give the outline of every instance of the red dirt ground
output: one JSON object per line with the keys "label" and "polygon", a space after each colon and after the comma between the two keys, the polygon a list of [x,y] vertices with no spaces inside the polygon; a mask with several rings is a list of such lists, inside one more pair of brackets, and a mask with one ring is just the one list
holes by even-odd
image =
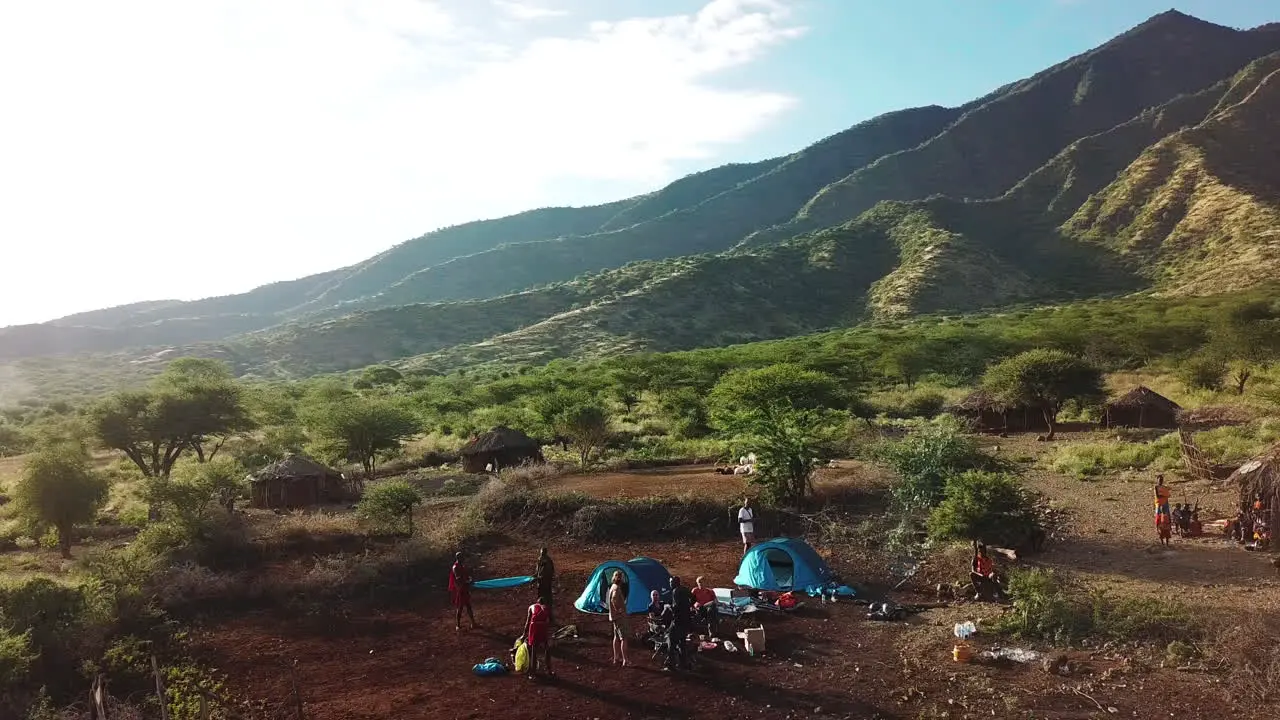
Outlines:
{"label": "red dirt ground", "polygon": [[[547,538],[507,539],[479,553],[472,571],[480,578],[529,574],[538,545],[548,543],[557,564],[556,621],[576,624],[582,636],[555,649],[556,680],[533,682],[522,676],[479,678],[470,669],[487,656],[506,658],[532,596],[529,589],[474,592],[479,630],[455,633],[445,591],[432,588],[390,610],[343,605],[323,619],[260,612],[196,631],[196,650],[227,674],[230,692],[256,701],[240,711],[247,718],[292,718],[290,668],[293,663],[308,719],[411,718],[741,718],[1224,718],[1250,720],[1280,717],[1280,709],[1253,706],[1229,693],[1222,675],[1161,669],[1160,657],[1126,658],[1107,651],[1071,654],[1075,669],[1065,678],[1032,666],[961,665],[950,660],[953,624],[994,615],[994,606],[969,604],[930,610],[899,624],[866,621],[864,608],[849,602],[827,607],[810,603],[795,615],[755,614],[767,629],[769,654],[753,658],[720,650],[705,654],[694,674],[665,675],[647,649],[632,645],[633,669],[611,667],[608,622],[571,608],[590,571],[601,561],[651,555],[688,581],[703,573],[710,585],[730,585],[742,551],[732,537],[712,544],[641,543],[600,546]],[[1212,541],[1179,542],[1170,550],[1157,549],[1134,519],[1146,517],[1147,482],[1090,483],[1039,472],[1028,481],[1073,515],[1068,537],[1052,543],[1038,563],[1069,568],[1111,588],[1191,599],[1195,607],[1224,600],[1219,587],[1257,591],[1226,594],[1262,608],[1274,607],[1273,584],[1261,559]],[[552,486],[604,497],[696,493],[730,498],[741,493],[744,481],[699,466],[565,477]],[[847,578],[882,582],[882,562],[848,555],[830,560]],[[820,484],[875,482],[852,462],[849,468],[821,471]],[[979,636],[973,644],[985,647],[995,640]],[[900,593],[892,599],[910,603],[913,597]],[[950,571],[928,567],[923,575]]]}
{"label": "red dirt ground", "polygon": [[723,498],[741,497],[747,486],[744,476],[722,475],[715,473],[712,465],[687,465],[680,466],[578,475],[569,475],[550,481],[548,489],[566,492],[582,492],[598,497],[634,497],[673,496],[694,493],[702,497]]}
{"label": "red dirt ground", "polygon": [[[601,560],[648,554],[687,579],[704,572],[710,584],[730,583],[741,551],[735,543],[725,542],[696,548],[681,544],[609,547],[551,544],[558,567],[556,621],[577,624],[582,638],[559,646],[554,657],[557,679],[533,682],[523,676],[477,678],[470,667],[488,656],[506,658],[530,598],[528,589],[474,592],[475,610],[481,629],[454,632],[452,613],[442,592],[415,608],[381,611],[345,608],[343,622],[313,622],[266,613],[246,616],[195,634],[201,653],[230,676],[229,685],[237,694],[260,701],[242,711],[253,718],[292,718],[290,668],[294,663],[307,718],[318,720],[369,718],[712,718],[815,718],[1014,717],[1063,718],[1169,716],[1155,707],[1177,708],[1188,717],[1230,716],[1231,702],[1223,690],[1168,670],[1130,674],[1115,659],[1078,657],[1081,668],[1065,679],[1024,665],[1011,668],[954,664],[950,658],[950,625],[977,609],[927,612],[907,623],[876,623],[863,618],[864,609],[852,603],[824,607],[811,603],[794,616],[759,615],[768,631],[768,654],[753,658],[718,650],[701,656],[700,667],[692,674],[665,675],[644,647],[632,646],[633,669],[611,667],[607,622],[571,609],[590,570]],[[530,573],[533,547],[508,545],[484,553],[473,569],[478,578]],[[1242,707],[1234,718],[1275,717]],[[1107,713],[1071,687],[1118,711]]]}

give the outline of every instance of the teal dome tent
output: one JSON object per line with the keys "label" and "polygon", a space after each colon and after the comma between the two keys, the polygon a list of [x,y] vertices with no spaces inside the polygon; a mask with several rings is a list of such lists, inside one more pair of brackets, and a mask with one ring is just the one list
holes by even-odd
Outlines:
{"label": "teal dome tent", "polygon": [[670,597],[670,573],[662,564],[652,558],[638,557],[628,561],[608,561],[598,566],[592,573],[583,592],[574,604],[576,609],[585,613],[599,614],[608,613],[605,603],[613,572],[622,570],[627,591],[627,613],[632,614],[645,613],[649,605],[651,591],[658,590],[665,601]]}

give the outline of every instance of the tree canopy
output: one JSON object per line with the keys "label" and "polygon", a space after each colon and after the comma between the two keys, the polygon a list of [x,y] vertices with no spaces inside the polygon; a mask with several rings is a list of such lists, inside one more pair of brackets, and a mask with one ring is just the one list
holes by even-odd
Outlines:
{"label": "tree canopy", "polygon": [[324,401],[310,405],[304,410],[303,419],[318,454],[332,461],[346,461],[360,463],[368,477],[373,475],[379,457],[400,449],[402,442],[419,432],[419,424],[413,413],[392,399],[379,397],[353,397],[345,399]]}
{"label": "tree canopy", "polygon": [[107,480],[90,467],[88,457],[83,447],[73,443],[60,442],[43,446],[27,459],[21,480],[17,486],[14,499],[20,514],[37,528],[46,526],[54,528],[57,533],[60,551],[64,558],[70,558],[75,525],[91,521],[106,499],[109,489]]}
{"label": "tree canopy", "polygon": [[1014,405],[1024,405],[1041,409],[1049,430],[1048,437],[1052,440],[1056,431],[1056,419],[1067,400],[1093,402],[1101,400],[1105,395],[1102,372],[1081,358],[1060,350],[1036,349],[1019,354],[999,362],[989,368],[983,378],[983,386],[1001,401]]}

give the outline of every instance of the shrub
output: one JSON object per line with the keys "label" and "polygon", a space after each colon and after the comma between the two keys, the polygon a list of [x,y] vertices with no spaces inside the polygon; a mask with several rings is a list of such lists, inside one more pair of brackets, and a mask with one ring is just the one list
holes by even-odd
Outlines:
{"label": "shrub", "polygon": [[941,413],[946,403],[946,397],[936,390],[918,387],[910,390],[893,390],[875,394],[867,401],[868,407],[854,407],[854,415],[858,417],[874,416],[877,412],[882,413],[887,417],[896,419],[919,418],[932,419]]}
{"label": "shrub", "polygon": [[19,633],[11,632],[0,626],[0,689],[4,689],[7,693],[10,686],[21,682],[27,678],[30,667],[36,656],[32,649],[30,639],[30,631]]}
{"label": "shrub", "polygon": [[1012,570],[1009,577],[1009,592],[1013,600],[1013,607],[996,621],[995,630],[1023,640],[1042,640],[1065,646],[1089,636],[1119,642],[1151,642],[1164,646],[1175,640],[1193,640],[1200,634],[1191,612],[1180,603],[1150,598],[1117,598],[1102,591],[1083,594],[1074,591],[1057,574],[1049,569]]}
{"label": "shrub", "polygon": [[366,490],[358,506],[358,511],[361,516],[377,527],[388,528],[398,531],[402,524],[407,528],[407,534],[412,535],[414,530],[412,513],[415,507],[423,503],[423,498],[419,491],[410,484],[400,479],[377,484]]}
{"label": "shrub", "polygon": [[1178,369],[1178,376],[1185,386],[1191,389],[1198,389],[1216,392],[1222,390],[1227,370],[1227,364],[1220,358],[1206,354],[1194,356],[1183,362]]}
{"label": "shrub", "polygon": [[1078,602],[1073,602],[1060,578],[1053,571],[1037,569],[1023,570],[1016,569],[1009,573],[1008,587],[1012,602],[1012,608],[996,620],[995,627],[998,632],[1023,640],[1042,640],[1065,646],[1086,634],[1091,616]]}
{"label": "shrub", "polygon": [[1275,616],[1260,612],[1251,614],[1227,629],[1218,639],[1219,654],[1230,670],[1228,675],[1229,681],[1236,689],[1257,702],[1270,702],[1280,696],[1280,621]]}
{"label": "shrub", "polygon": [[929,536],[936,540],[975,540],[1002,545],[1020,547],[1041,529],[1031,498],[1014,477],[974,470],[950,477],[946,482],[943,499],[930,515],[928,522]]}
{"label": "shrub", "polygon": [[978,469],[999,470],[998,462],[980,450],[974,437],[964,432],[959,422],[953,418],[944,417],[919,429],[902,440],[881,445],[875,454],[878,458],[892,467],[901,477],[892,490],[895,500],[901,508],[909,510],[931,508],[941,500],[946,481],[950,476],[969,470]]}
{"label": "shrub", "polygon": [[199,526],[214,503],[227,498],[237,498],[243,495],[245,470],[237,461],[225,458],[219,458],[203,463],[180,464],[170,479],[152,479],[147,482],[145,492],[146,498],[152,506],[161,508],[163,515],[182,525],[193,529]]}

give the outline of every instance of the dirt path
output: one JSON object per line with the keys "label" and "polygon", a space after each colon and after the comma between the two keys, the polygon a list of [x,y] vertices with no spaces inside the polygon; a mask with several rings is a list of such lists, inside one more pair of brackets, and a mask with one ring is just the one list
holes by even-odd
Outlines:
{"label": "dirt path", "polygon": [[687,465],[637,470],[573,475],[568,475],[554,480],[548,485],[548,489],[566,492],[580,492],[596,497],[627,497],[674,496],[693,494],[703,497],[723,498],[728,499],[741,496],[747,486],[744,476],[721,475],[716,473],[713,465]]}

